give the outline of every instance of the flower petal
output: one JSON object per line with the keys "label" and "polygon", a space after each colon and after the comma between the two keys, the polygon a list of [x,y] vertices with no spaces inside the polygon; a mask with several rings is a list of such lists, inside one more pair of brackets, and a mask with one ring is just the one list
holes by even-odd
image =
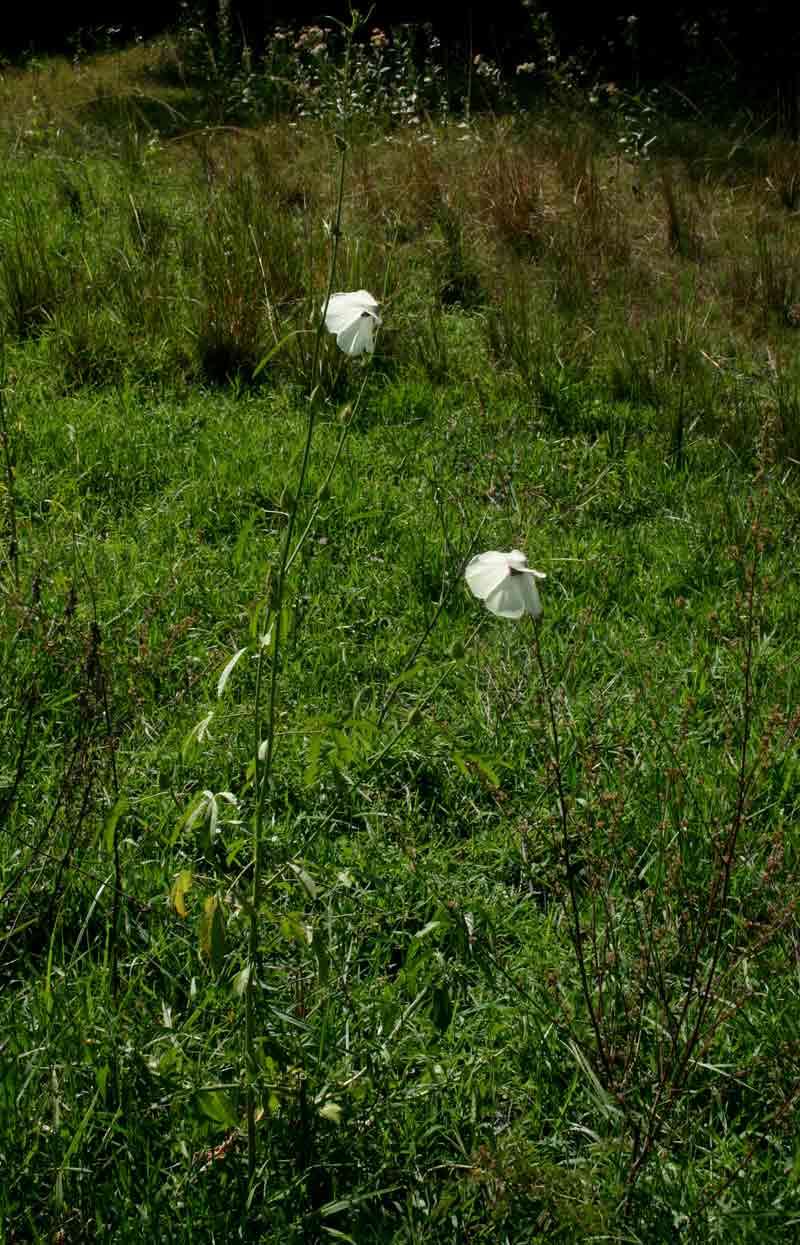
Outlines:
{"label": "flower petal", "polygon": [[491,550],[471,558],[464,572],[467,583],[474,595],[485,602],[487,609],[500,617],[518,620],[526,612],[537,618],[542,614],[542,607],[536,583],[536,578],[546,578],[544,574],[528,566],[526,555],[517,549],[506,552]]}
{"label": "flower petal", "polygon": [[536,571],[532,573],[515,577],[519,585],[524,604],[525,611],[537,619],[542,613],[542,606],[535,579]]}
{"label": "flower petal", "polygon": [[331,333],[338,334],[347,328],[366,311],[380,324],[380,320],[377,314],[379,304],[368,291],[360,290],[353,292],[332,294],[325,310],[325,321],[326,327]]}
{"label": "flower petal", "polygon": [[374,352],[374,319],[368,312],[364,312],[355,320],[337,333],[337,345],[347,354],[353,356],[359,355],[365,351],[370,353]]}
{"label": "flower petal", "polygon": [[500,584],[485,599],[486,608],[499,617],[510,619],[519,619],[527,611],[527,600],[523,588],[524,584],[531,582],[521,576],[510,576]]}
{"label": "flower petal", "polygon": [[465,569],[465,579],[473,594],[479,599],[484,600],[502,584],[504,580],[511,577],[506,554],[496,551],[488,551],[472,558]]}

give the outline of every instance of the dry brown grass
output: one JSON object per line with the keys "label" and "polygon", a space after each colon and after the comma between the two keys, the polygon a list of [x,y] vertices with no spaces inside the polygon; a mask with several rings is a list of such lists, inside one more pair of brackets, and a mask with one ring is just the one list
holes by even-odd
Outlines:
{"label": "dry brown grass", "polygon": [[[763,363],[767,346],[782,368],[790,367],[800,323],[800,266],[796,258],[800,163],[791,144],[743,138],[726,149],[711,132],[707,159],[693,130],[682,153],[675,129],[650,161],[628,160],[601,125],[542,111],[542,115],[373,132],[352,143],[347,169],[341,280],[371,285],[390,298],[398,325],[406,314],[425,319],[443,307],[499,311],[506,327],[494,336],[520,368],[542,315],[553,316],[548,338],[560,335],[559,359],[608,374],[614,389],[651,392],[653,343],[679,313],[703,325],[696,346],[712,358]],[[265,205],[257,241],[233,246],[236,257],[223,281],[229,245],[221,232],[208,296],[231,309],[228,337],[234,354],[242,317],[248,320],[246,355],[257,357],[263,305],[254,315],[255,288],[279,288],[278,302],[295,302],[324,259],[311,240],[332,217],[336,189],[331,128],[318,123],[281,121],[248,128],[188,121],[196,102],[173,74],[158,76],[169,54],[162,45],[93,58],[75,66],[59,59],[0,78],[0,96],[7,155],[47,154],[53,166],[89,154],[126,160],[134,176],[156,177],[210,224],[205,251],[225,208],[233,238],[239,217],[252,236],[253,196]],[[262,269],[254,283],[244,278],[251,263]],[[304,249],[302,261],[288,259],[291,246]],[[279,229],[274,217],[295,222]],[[249,194],[251,207],[234,201]]]}
{"label": "dry brown grass", "polygon": [[186,93],[178,86],[172,86],[159,78],[159,67],[163,64],[164,50],[161,45],[141,45],[121,52],[108,53],[73,62],[63,57],[47,57],[23,69],[6,66],[0,74],[0,130],[13,140],[25,137],[27,131],[45,131],[52,137],[73,129],[99,99],[113,100],[119,105],[152,101],[163,111],[181,108]]}

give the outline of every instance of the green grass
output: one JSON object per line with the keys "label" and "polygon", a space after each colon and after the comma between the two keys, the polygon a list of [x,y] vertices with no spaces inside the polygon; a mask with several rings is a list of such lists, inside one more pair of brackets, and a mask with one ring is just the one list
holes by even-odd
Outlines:
{"label": "green grass", "polygon": [[[732,161],[697,189],[691,164],[660,175],[644,164],[636,196],[603,128],[574,116],[566,139],[547,110],[522,122],[424,129],[428,138],[363,133],[348,152],[338,287],[380,294],[385,323],[369,370],[324,343],[315,398],[317,423],[304,496],[293,498],[307,426],[313,330],[325,287],[337,152],[325,123],[173,136],[110,102],[112,66],[95,69],[107,108],[86,113],[89,82],[48,130],[30,123],[30,76],[11,80],[0,213],[3,356],[0,749],[0,1240],[427,1242],[793,1241],[799,1213],[794,1109],[799,1091],[797,958],[797,410],[790,216]],[[494,619],[468,593],[461,574],[470,552],[514,546],[543,571],[542,680],[531,626]],[[247,983],[252,853],[257,652],[279,625],[283,636],[273,771],[266,796],[257,962]],[[305,542],[289,573],[281,621],[265,621],[287,517],[294,503]],[[258,1102],[254,1180],[248,1180],[247,1092]],[[243,1034],[246,990],[252,989],[256,1050],[249,1061]],[[59,106],[40,70],[36,117]],[[142,50],[117,61],[118,82],[141,71]],[[295,334],[256,377],[258,361],[290,331]],[[708,133],[709,161],[726,145]],[[219,676],[244,648],[222,691]]]}

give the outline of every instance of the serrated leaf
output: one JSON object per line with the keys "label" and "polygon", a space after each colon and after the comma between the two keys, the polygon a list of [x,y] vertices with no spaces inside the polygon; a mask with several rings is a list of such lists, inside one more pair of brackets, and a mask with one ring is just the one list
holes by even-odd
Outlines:
{"label": "serrated leaf", "polygon": [[221,698],[232,672],[242,656],[248,651],[247,647],[243,647],[238,650],[230,659],[224,668],[219,678],[217,688],[217,698]]}
{"label": "serrated leaf", "polygon": [[181,917],[185,918],[188,914],[185,902],[185,896],[192,887],[193,883],[193,874],[191,870],[183,870],[179,874],[171,890],[170,897],[176,911]]}

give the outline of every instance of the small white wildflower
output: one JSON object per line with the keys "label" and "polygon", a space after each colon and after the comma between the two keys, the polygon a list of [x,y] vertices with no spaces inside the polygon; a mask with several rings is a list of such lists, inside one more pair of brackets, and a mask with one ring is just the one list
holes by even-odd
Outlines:
{"label": "small white wildflower", "polygon": [[351,356],[374,352],[374,338],[375,330],[382,322],[377,312],[379,304],[366,290],[360,290],[353,292],[332,294],[324,311],[326,329],[336,336],[337,344],[342,351]]}
{"label": "small white wildflower", "polygon": [[518,550],[503,552],[491,550],[473,557],[466,567],[465,578],[472,593],[485,604],[492,613],[504,618],[517,619],[528,613],[537,618],[543,611],[535,580],[545,578],[545,574],[529,567],[525,554]]}

